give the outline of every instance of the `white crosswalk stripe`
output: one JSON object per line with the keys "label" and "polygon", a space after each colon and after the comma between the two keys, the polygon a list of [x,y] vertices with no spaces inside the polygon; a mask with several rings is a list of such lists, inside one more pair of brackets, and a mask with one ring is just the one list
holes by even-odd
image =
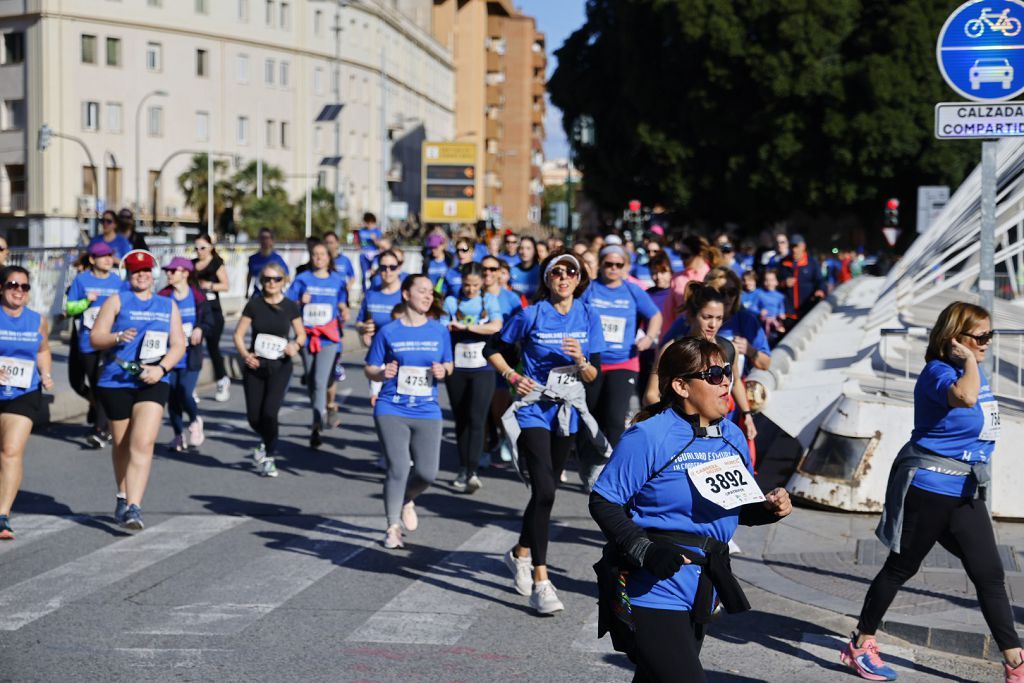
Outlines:
{"label": "white crosswalk stripe", "polygon": [[117,541],[84,556],[7,588],[0,593],[0,630],[16,630],[59,609],[63,606],[132,575],[246,521],[244,517],[214,516],[183,516],[171,518],[132,537]]}
{"label": "white crosswalk stripe", "polygon": [[0,543],[0,556],[13,550],[23,548],[48,536],[74,527],[78,520],[87,518],[69,517],[63,517],[51,515],[19,514],[10,518],[16,535],[16,541]]}

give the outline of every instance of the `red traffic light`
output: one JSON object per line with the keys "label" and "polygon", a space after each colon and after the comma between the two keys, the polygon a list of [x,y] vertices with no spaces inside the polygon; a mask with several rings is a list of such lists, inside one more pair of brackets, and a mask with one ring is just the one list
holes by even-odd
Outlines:
{"label": "red traffic light", "polygon": [[641,209],[641,202],[638,200],[631,200],[628,205],[630,212],[639,212]]}
{"label": "red traffic light", "polygon": [[898,210],[900,203],[898,199],[894,198],[890,198],[886,203],[886,208],[893,211]]}

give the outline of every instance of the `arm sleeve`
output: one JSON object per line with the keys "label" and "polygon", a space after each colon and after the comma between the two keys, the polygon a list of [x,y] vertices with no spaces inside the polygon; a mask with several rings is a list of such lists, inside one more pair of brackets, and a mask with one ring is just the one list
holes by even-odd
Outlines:
{"label": "arm sleeve", "polygon": [[81,314],[90,307],[90,302],[85,298],[73,300],[69,298],[65,306],[65,313],[69,316],[73,317]]}
{"label": "arm sleeve", "polygon": [[644,554],[650,542],[646,537],[644,530],[633,522],[626,513],[623,506],[612,503],[596,492],[591,492],[589,500],[589,512],[606,537],[610,541],[622,552],[626,553],[638,567],[642,563]]}

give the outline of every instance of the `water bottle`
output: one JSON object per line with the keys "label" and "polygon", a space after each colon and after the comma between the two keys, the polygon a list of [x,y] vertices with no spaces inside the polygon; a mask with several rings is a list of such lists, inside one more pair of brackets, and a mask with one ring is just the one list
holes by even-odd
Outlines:
{"label": "water bottle", "polygon": [[143,366],[135,361],[126,361],[118,358],[115,363],[125,371],[125,372],[134,377],[139,376],[143,370]]}

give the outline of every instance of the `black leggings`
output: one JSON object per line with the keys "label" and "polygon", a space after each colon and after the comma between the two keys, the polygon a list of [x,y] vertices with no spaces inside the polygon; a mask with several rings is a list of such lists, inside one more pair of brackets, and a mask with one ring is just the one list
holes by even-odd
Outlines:
{"label": "black leggings", "polygon": [[636,647],[631,657],[637,667],[632,683],[663,683],[679,681],[690,683],[704,683],[706,679],[699,657],[704,635],[704,626],[694,622],[690,611],[676,611],[633,606],[632,615],[636,629]]}
{"label": "black leggings", "polygon": [[559,481],[575,436],[559,436],[547,429],[533,427],[522,430],[517,442],[519,452],[528,470],[531,484],[531,497],[524,513],[519,546],[530,548],[533,566],[547,566],[546,557],[549,535],[550,518]]}
{"label": "black leggings", "polygon": [[891,553],[869,588],[858,624],[858,631],[871,635],[875,633],[885,613],[902,585],[917,573],[923,560],[936,542],[961,560],[969,578],[974,585],[984,618],[1000,650],[1018,648],[1021,644],[1015,629],[1014,619],[1004,582],[1004,571],[998,554],[991,522],[984,501],[941,495],[911,486],[905,500],[900,554]]}
{"label": "black leggings", "polygon": [[260,360],[262,367],[254,371],[246,367],[243,376],[243,384],[246,403],[247,419],[252,429],[260,435],[268,453],[271,453],[278,437],[278,415],[291,379],[292,365],[290,357],[276,361]]}
{"label": "black leggings", "polygon": [[205,336],[205,340],[209,356],[214,369],[215,377],[218,381],[226,376],[224,360],[219,346],[225,323],[221,307],[218,305],[210,305],[210,310],[213,321],[213,325]]}
{"label": "black leggings", "polygon": [[487,416],[495,386],[495,373],[489,370],[475,371],[455,370],[447,380],[447,389],[454,417],[460,468],[466,471],[471,475],[477,472],[484,441],[484,434]]}
{"label": "black leggings", "polygon": [[636,394],[637,372],[630,370],[601,371],[595,381],[586,386],[588,407],[595,418],[602,432],[613,447],[617,444],[625,429],[625,418],[628,412],[631,398]]}
{"label": "black leggings", "polygon": [[96,399],[96,389],[103,365],[102,366],[101,352],[80,353],[80,362],[89,386],[87,398],[93,403],[95,419],[94,428],[101,432],[109,432],[109,422],[105,411],[100,401]]}

